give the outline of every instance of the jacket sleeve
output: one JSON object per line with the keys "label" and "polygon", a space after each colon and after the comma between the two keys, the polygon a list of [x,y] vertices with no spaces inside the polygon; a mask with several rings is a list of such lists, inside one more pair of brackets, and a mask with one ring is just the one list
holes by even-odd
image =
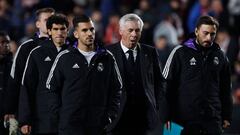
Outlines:
{"label": "jacket sleeve", "polygon": [[157,109],[159,112],[159,116],[161,120],[161,121],[165,122],[166,117],[168,110],[166,99],[166,83],[164,77],[163,79],[162,71],[159,60],[159,56],[157,51],[158,50],[154,49],[156,51],[152,54],[155,54],[153,58],[154,60],[153,67],[154,65],[154,89],[155,97],[156,101]]}
{"label": "jacket sleeve", "polygon": [[111,63],[112,67],[112,77],[110,85],[111,85],[110,88],[110,92],[109,96],[110,95],[108,99],[108,113],[107,111],[108,115],[109,122],[108,124],[110,123],[117,118],[119,111],[120,107],[120,103],[122,91],[122,80],[119,69],[115,60],[114,58],[112,65]]}
{"label": "jacket sleeve", "polygon": [[169,56],[163,71],[163,76],[166,80],[166,97],[169,109],[168,112],[169,110],[168,116],[168,120],[170,120],[174,117],[174,113],[176,108],[177,98],[177,91],[179,86],[180,74],[180,66],[178,53],[177,50],[182,46],[176,46],[172,51]]}
{"label": "jacket sleeve", "polygon": [[18,116],[19,124],[20,126],[25,125],[31,125],[32,121],[32,113],[34,106],[35,100],[35,95],[37,87],[38,79],[38,68],[35,60],[33,55],[30,53],[27,60],[25,69],[24,70],[22,80],[22,85],[20,91],[19,99],[19,103]]}
{"label": "jacket sleeve", "polygon": [[51,93],[59,93],[63,90],[61,90],[63,86],[63,76],[60,59],[61,56],[64,51],[62,52],[58,55],[57,56],[54,62],[48,75],[48,77],[46,83],[46,88],[50,90],[48,91]]}
{"label": "jacket sleeve", "polygon": [[22,77],[24,70],[24,68],[26,64],[27,56],[23,46],[20,46],[14,58],[13,63],[11,69],[10,76],[8,80],[8,83],[6,93],[6,97],[4,103],[7,103],[5,104],[4,105],[4,113],[7,114],[14,114],[17,112],[19,97],[19,93],[21,85]]}
{"label": "jacket sleeve", "polygon": [[220,98],[222,106],[222,119],[225,120],[231,121],[232,114],[233,104],[231,93],[231,76],[230,65],[228,60],[226,56],[225,55],[224,64],[224,65],[221,71],[220,76]]}

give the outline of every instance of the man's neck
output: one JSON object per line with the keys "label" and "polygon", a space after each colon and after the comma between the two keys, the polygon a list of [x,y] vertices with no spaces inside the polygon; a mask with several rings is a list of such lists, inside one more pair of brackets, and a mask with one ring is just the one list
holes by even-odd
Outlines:
{"label": "man's neck", "polygon": [[81,50],[85,52],[95,51],[94,50],[94,45],[93,44],[91,45],[85,46],[87,45],[78,44],[78,46],[77,47]]}
{"label": "man's neck", "polygon": [[56,47],[61,47],[66,43],[57,43],[53,42]]}
{"label": "man's neck", "polygon": [[49,37],[48,34],[46,34],[41,32],[40,31],[38,36],[39,38],[44,37]]}

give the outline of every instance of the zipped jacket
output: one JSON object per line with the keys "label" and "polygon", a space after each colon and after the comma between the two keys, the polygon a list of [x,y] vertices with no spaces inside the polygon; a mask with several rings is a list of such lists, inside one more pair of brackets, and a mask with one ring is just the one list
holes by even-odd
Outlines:
{"label": "zipped jacket", "polygon": [[211,47],[207,48],[202,47],[195,42],[195,39],[189,39],[182,45],[176,46],[170,54],[164,69],[163,75],[167,81],[167,99],[170,106],[170,116],[171,120],[183,125],[196,122],[204,124],[211,121],[211,122],[218,123],[220,128],[223,120],[231,121],[232,104],[231,91],[230,66],[227,58],[216,43],[213,43]]}
{"label": "zipped jacket", "polygon": [[80,52],[77,48],[71,48],[60,53],[57,57],[54,63],[48,78],[46,85],[50,93],[57,95],[60,97],[54,101],[56,105],[51,109],[57,112],[60,119],[59,122],[59,135],[64,135],[68,134],[75,135],[95,135],[100,134],[104,132],[104,128],[113,121],[117,117],[120,105],[120,101],[122,84],[121,77],[117,65],[113,56],[106,49],[102,48],[98,48],[95,55],[94,55],[89,64],[85,58]]}
{"label": "zipped jacket", "polygon": [[[51,99],[55,97],[49,94],[45,84],[52,65],[58,53],[59,53],[53,42],[51,40],[47,40],[40,45],[34,48],[30,53],[27,60],[25,69],[23,75],[22,81],[22,85],[20,90],[19,105],[19,115],[18,119],[19,121],[20,127],[24,125],[31,125],[33,133],[56,133],[57,129],[56,125],[58,121],[58,119],[55,114],[51,110]],[[65,49],[68,47],[65,45],[63,45],[60,51]]]}

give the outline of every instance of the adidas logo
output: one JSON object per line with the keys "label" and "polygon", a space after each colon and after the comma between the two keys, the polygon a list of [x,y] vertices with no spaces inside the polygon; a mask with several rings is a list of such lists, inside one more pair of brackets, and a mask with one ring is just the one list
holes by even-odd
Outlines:
{"label": "adidas logo", "polygon": [[75,64],[74,64],[72,68],[76,68],[74,69],[79,68],[80,68],[77,63]]}
{"label": "adidas logo", "polygon": [[190,65],[196,65],[196,61],[197,62],[195,58],[193,57],[190,61]]}
{"label": "adidas logo", "polygon": [[50,56],[46,57],[44,61],[51,61],[50,57],[48,57]]}

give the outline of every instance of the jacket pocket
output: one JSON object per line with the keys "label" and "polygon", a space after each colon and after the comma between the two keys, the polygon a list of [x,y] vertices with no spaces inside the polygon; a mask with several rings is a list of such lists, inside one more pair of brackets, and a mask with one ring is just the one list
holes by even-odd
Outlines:
{"label": "jacket pocket", "polygon": [[87,127],[98,126],[105,126],[104,123],[105,125],[104,121],[105,122],[107,118],[106,112],[106,108],[104,107],[89,107],[87,111],[86,124]]}

